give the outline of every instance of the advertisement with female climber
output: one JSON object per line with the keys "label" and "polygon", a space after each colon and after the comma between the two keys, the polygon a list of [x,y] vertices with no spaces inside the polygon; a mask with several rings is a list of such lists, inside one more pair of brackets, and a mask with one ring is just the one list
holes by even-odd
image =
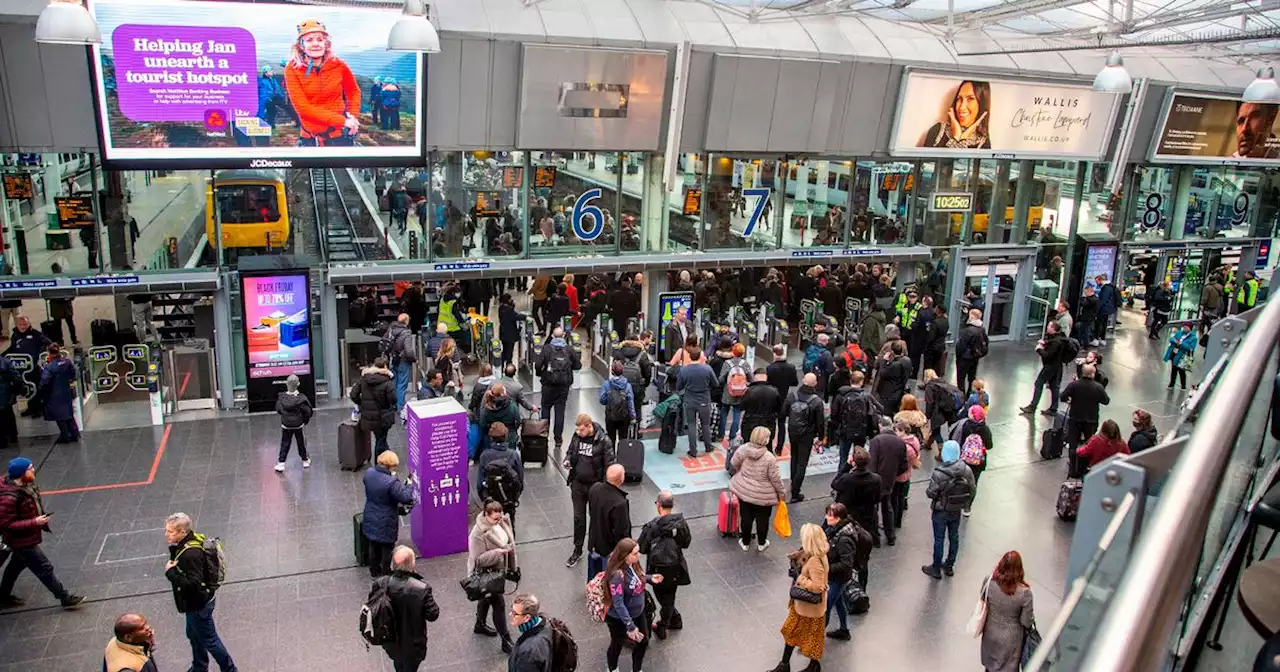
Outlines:
{"label": "advertisement with female climber", "polygon": [[420,105],[423,59],[420,54],[386,51],[387,36],[401,13],[389,10],[328,6],[158,0],[94,0],[88,5],[102,32],[103,43],[93,48],[99,124],[108,164],[196,163],[206,167],[296,167],[362,159],[377,160],[382,165],[418,160],[422,155]]}

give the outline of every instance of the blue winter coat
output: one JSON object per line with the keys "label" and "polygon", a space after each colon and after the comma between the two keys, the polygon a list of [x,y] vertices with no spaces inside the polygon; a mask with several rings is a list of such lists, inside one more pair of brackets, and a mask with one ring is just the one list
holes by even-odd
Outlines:
{"label": "blue winter coat", "polygon": [[75,397],[73,386],[76,376],[75,365],[65,357],[59,357],[44,367],[41,376],[40,388],[45,402],[44,417],[46,421],[64,421],[74,417],[73,408]]}
{"label": "blue winter coat", "polygon": [[260,74],[258,78],[258,108],[256,116],[264,121],[268,119],[268,109],[276,100],[283,101],[285,97],[284,91],[279,82],[274,76],[265,76]]}
{"label": "blue winter coat", "polygon": [[1190,330],[1185,332],[1177,331],[1169,337],[1169,344],[1163,357],[1164,361],[1170,362],[1176,368],[1186,368],[1185,358],[1193,355],[1198,344],[1198,339],[1194,331]]}
{"label": "blue winter coat", "polygon": [[603,406],[607,406],[609,391],[612,389],[617,389],[625,396],[628,407],[630,411],[630,418],[633,422],[635,419],[634,394],[630,383],[624,376],[611,376],[601,387],[599,398],[599,403]]}
{"label": "blue winter coat", "polygon": [[362,530],[367,539],[378,543],[393,544],[397,541],[399,532],[398,505],[407,505],[414,501],[414,487],[396,479],[385,467],[378,465],[367,470],[363,478],[366,498]]}

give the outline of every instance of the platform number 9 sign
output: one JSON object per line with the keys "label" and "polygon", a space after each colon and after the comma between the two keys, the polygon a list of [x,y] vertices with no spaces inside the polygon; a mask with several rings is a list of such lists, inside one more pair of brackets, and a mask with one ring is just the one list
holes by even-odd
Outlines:
{"label": "platform number 9 sign", "polygon": [[771,196],[771,188],[750,188],[742,190],[745,198],[757,197],[757,199],[742,234],[744,238],[750,238],[753,234],[758,223],[761,218],[763,211]]}
{"label": "platform number 9 sign", "polygon": [[[603,191],[599,188],[592,188],[579,196],[574,205],[572,213],[572,226],[575,236],[582,241],[591,241],[600,236],[603,231],[605,220],[604,214],[598,206],[589,204],[590,202],[601,197]],[[590,228],[586,228],[584,219],[590,217],[591,223]]]}
{"label": "platform number 9 sign", "polygon": [[1248,194],[1241,192],[1236,197],[1233,204],[1233,209],[1231,221],[1232,226],[1241,226],[1246,222],[1249,208],[1249,199]]}
{"label": "platform number 9 sign", "polygon": [[1142,230],[1147,231],[1154,229],[1160,226],[1161,220],[1161,210],[1163,202],[1163,196],[1159,193],[1151,193],[1146,196],[1144,203],[1145,209],[1141,218],[1141,226]]}

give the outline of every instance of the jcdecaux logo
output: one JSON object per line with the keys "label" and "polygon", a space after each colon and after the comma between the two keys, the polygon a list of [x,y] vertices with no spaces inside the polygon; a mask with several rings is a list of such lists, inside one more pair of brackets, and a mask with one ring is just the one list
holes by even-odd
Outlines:
{"label": "jcdecaux logo", "polygon": [[249,168],[293,168],[293,161],[289,160],[280,160],[254,159],[249,164]]}

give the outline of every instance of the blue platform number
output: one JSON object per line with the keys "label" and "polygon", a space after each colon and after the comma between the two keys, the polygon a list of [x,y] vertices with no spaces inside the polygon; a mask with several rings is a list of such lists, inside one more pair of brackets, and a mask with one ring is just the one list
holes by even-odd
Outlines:
{"label": "blue platform number", "polygon": [[[599,188],[592,188],[579,196],[574,205],[572,215],[572,226],[575,236],[582,241],[591,241],[600,236],[603,231],[605,220],[603,212],[598,206],[590,205],[590,202],[601,197],[603,191]],[[584,227],[584,218],[589,216],[592,221],[590,229]]]}
{"label": "blue platform number", "polygon": [[743,190],[744,198],[757,197],[756,202],[745,227],[742,234],[744,238],[750,238],[753,234],[757,224],[760,220],[765,207],[771,196],[771,188],[749,188]]}

